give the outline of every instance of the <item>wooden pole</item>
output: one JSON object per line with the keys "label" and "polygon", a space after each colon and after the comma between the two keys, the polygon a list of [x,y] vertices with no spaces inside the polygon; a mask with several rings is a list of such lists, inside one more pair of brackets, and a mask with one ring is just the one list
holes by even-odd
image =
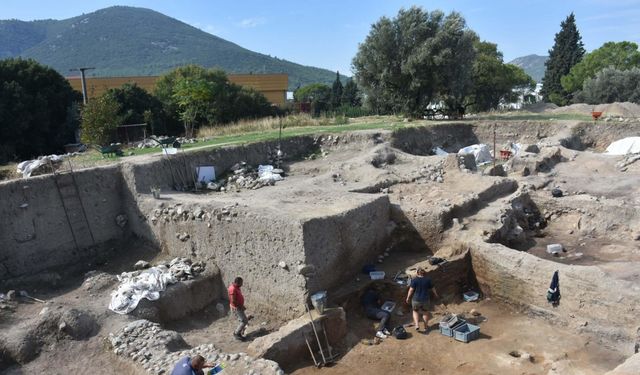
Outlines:
{"label": "wooden pole", "polygon": [[495,169],[496,163],[496,124],[498,123],[494,123],[493,126],[493,166]]}

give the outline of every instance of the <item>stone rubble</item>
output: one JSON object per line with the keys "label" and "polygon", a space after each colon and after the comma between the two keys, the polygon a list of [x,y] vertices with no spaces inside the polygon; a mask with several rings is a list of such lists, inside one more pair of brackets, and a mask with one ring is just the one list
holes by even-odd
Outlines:
{"label": "stone rubble", "polygon": [[[169,136],[152,136],[139,142],[134,146],[140,149],[147,148],[161,148],[161,145],[152,138],[159,139],[157,140],[162,140],[170,138]],[[192,144],[197,143],[200,141],[196,138],[177,137],[176,140],[178,142],[182,145],[185,144]]]}
{"label": "stone rubble", "polygon": [[[184,207],[179,203],[171,206],[167,206],[163,204],[159,205],[148,218],[154,226],[159,223],[198,221],[207,223],[209,228],[211,222],[231,222],[233,218],[238,217],[239,213],[236,209],[239,205],[238,203],[227,205],[221,208],[215,208],[210,211],[200,207],[196,207],[192,209]],[[186,232],[179,232],[175,234],[179,240],[184,242],[190,239],[190,235]]]}
{"label": "stone rubble", "polygon": [[[258,169],[250,165],[243,161],[231,167],[231,174],[225,179],[220,179],[220,181],[211,182],[206,185],[206,188],[210,190],[223,192],[228,191],[234,191],[239,192],[243,189],[248,190],[255,190],[267,186],[274,186],[276,181],[273,179],[261,179],[258,175]],[[284,172],[282,169],[273,168],[272,173],[281,177]]]}
{"label": "stone rubble", "polygon": [[106,341],[107,347],[117,355],[135,363],[149,373],[158,375],[171,373],[175,363],[185,356],[194,356],[200,353],[209,363],[222,363],[226,366],[224,370],[225,374],[283,375],[284,371],[273,361],[252,358],[244,353],[223,353],[212,344],[206,344],[191,348],[172,352],[170,348],[186,348],[187,345],[184,340],[177,332],[162,329],[160,325],[146,320],[138,320],[127,324],[115,333],[110,333]]}
{"label": "stone rubble", "polygon": [[420,182],[431,181],[439,183],[443,183],[445,174],[444,167],[444,159],[433,165],[426,165],[416,172],[417,177],[413,180],[416,182]]}

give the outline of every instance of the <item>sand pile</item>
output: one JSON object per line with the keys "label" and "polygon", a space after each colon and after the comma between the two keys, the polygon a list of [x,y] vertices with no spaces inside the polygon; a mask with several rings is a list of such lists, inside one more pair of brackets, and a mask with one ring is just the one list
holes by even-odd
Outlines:
{"label": "sand pile", "polygon": [[640,117],[640,105],[635,103],[627,102],[617,103],[593,105],[581,103],[545,110],[548,113],[574,113],[590,115],[592,111],[599,111],[603,112],[603,116],[631,118],[636,118]]}

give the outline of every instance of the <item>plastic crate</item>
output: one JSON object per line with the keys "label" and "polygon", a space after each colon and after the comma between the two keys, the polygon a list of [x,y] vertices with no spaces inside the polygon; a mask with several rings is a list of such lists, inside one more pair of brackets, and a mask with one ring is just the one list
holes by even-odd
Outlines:
{"label": "plastic crate", "polygon": [[454,336],[454,330],[459,327],[463,325],[467,324],[465,320],[461,319],[454,324],[450,327],[446,324],[441,323],[439,329],[440,329],[440,333],[445,336],[452,337]]}
{"label": "plastic crate", "polygon": [[478,338],[480,333],[480,327],[469,323],[465,323],[460,325],[453,328],[453,334],[454,339],[463,342],[467,343],[473,340]]}
{"label": "plastic crate", "polygon": [[463,297],[464,301],[468,302],[477,301],[479,297],[479,293],[473,291],[469,291],[464,293],[463,292]]}

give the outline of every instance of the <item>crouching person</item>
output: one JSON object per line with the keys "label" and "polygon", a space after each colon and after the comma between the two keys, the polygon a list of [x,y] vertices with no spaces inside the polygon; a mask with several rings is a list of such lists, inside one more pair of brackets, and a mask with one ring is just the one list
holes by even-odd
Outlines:
{"label": "crouching person", "polygon": [[213,365],[206,363],[205,359],[201,355],[197,355],[192,358],[188,357],[182,358],[175,366],[170,375],[203,375],[204,373],[203,369],[213,367]]}
{"label": "crouching person", "polygon": [[377,328],[376,337],[383,339],[391,335],[388,326],[390,318],[390,313],[380,308],[382,303],[379,292],[371,286],[364,293],[361,300],[366,316],[370,319],[380,320]]}

